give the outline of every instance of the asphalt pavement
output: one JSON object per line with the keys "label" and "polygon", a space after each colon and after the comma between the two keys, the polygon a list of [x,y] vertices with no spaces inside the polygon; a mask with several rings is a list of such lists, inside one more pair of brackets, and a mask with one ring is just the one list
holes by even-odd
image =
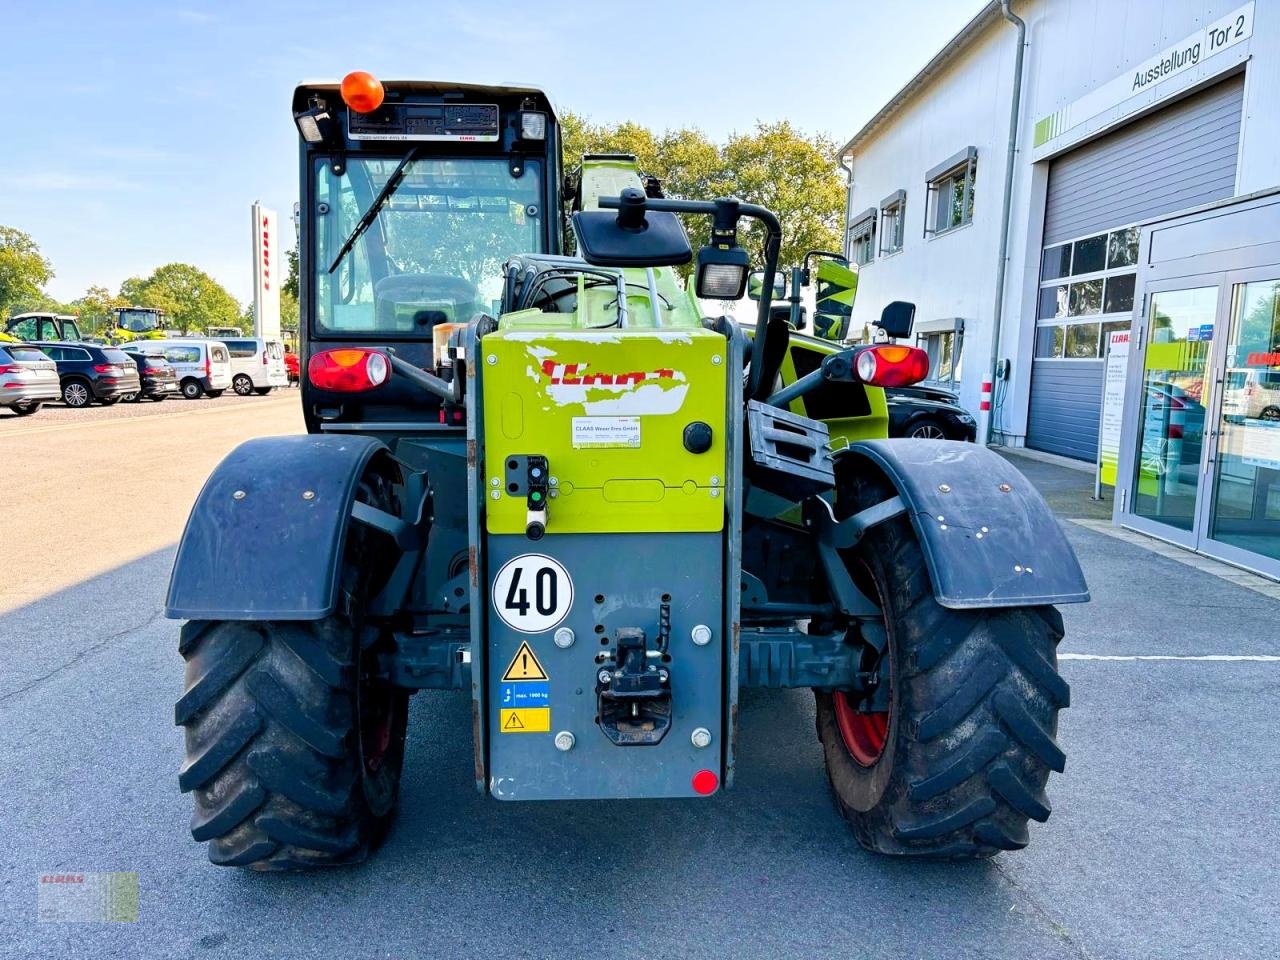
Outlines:
{"label": "asphalt pavement", "polygon": [[[224,448],[238,437],[297,428],[295,400],[270,399],[188,421],[148,418],[148,424],[82,423],[47,451],[57,432],[0,438],[11,485],[0,533],[39,511],[52,535],[51,558],[67,558],[58,503],[122,483],[126,473],[96,448],[146,446],[157,460],[190,452],[190,431],[216,448],[167,474],[151,540],[142,545],[100,542],[97,563],[75,567],[74,581],[44,586],[9,563],[3,576],[28,578],[0,621],[0,957],[342,957],[503,957],[1232,958],[1276,957],[1280,935],[1277,809],[1280,661],[1063,659],[1073,698],[1059,732],[1069,765],[1048,787],[1055,812],[1046,824],[1033,824],[1031,847],[978,864],[922,864],[885,859],[858,849],[828,798],[807,692],[745,692],[742,705],[738,781],[734,790],[703,801],[504,804],[477,796],[472,784],[468,701],[459,694],[415,696],[399,817],[386,844],[366,864],[311,874],[267,875],[213,868],[187,832],[191,804],[176,788],[182,747],[172,710],[183,681],[176,626],[159,613],[183,510]],[[1064,654],[1109,656],[1280,656],[1276,600],[1067,521],[1095,596],[1092,605],[1065,608]],[[41,876],[79,871],[131,871],[140,879],[137,923],[41,922],[36,901]],[[106,512],[121,520],[158,498],[144,486]],[[38,481],[42,499],[36,507],[22,485]]]}

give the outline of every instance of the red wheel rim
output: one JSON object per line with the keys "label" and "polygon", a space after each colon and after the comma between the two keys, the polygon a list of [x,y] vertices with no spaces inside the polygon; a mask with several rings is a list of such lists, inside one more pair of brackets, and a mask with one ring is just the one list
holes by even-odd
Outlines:
{"label": "red wheel rim", "polygon": [[866,767],[873,766],[881,756],[886,744],[890,717],[889,712],[861,712],[855,709],[845,692],[835,692],[833,696],[837,725],[846,748],[857,764]]}

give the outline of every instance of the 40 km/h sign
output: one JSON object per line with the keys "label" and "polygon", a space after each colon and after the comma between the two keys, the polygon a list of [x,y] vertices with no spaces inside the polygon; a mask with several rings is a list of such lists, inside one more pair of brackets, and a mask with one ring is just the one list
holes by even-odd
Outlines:
{"label": "40 km/h sign", "polygon": [[500,618],[508,626],[522,633],[540,633],[554,628],[567,616],[573,604],[573,583],[567,571],[558,561],[542,554],[527,554],[513,558],[501,567],[493,582],[492,603]]}

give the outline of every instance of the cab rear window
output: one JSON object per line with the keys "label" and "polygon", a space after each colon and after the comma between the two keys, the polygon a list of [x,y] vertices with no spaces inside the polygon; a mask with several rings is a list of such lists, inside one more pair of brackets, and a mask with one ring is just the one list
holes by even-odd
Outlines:
{"label": "cab rear window", "polygon": [[217,362],[228,362],[229,358],[226,349],[220,346],[215,346],[211,348],[211,355],[213,360]]}

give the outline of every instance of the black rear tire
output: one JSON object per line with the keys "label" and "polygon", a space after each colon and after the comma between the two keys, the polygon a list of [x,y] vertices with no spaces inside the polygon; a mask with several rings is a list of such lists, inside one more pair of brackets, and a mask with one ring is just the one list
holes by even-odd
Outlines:
{"label": "black rear tire", "polygon": [[25,401],[14,404],[11,408],[17,416],[28,416],[36,413],[43,407],[43,402]]}
{"label": "black rear tire", "polygon": [[182,395],[189,400],[196,400],[201,398],[205,392],[201,384],[196,379],[187,379],[182,382],[181,387]]}
{"label": "black rear tire", "polygon": [[268,870],[294,869],[357,862],[383,837],[392,815],[403,761],[408,694],[390,689],[376,693],[390,699],[386,747],[374,771],[366,761],[360,708],[373,692],[371,683],[357,683],[359,658],[352,625],[340,616],[316,622],[240,622],[194,621],[184,625],[179,646],[187,663],[187,690],[175,708],[175,721],[185,729],[187,759],[178,777],[182,791],[194,791],[193,839],[208,842],[208,857],[213,864]]}
{"label": "black rear tire", "polygon": [[[396,804],[404,754],[408,692],[379,681],[372,672],[388,636],[360,623],[364,602],[379,575],[380,555],[370,553],[366,536],[354,528],[347,544],[342,585],[345,609],[323,620],[299,622],[191,621],[181,628],[180,650],[186,662],[186,691],[175,707],[175,723],[185,728],[186,758],[179,775],[181,790],[194,792],[193,839],[208,842],[208,857],[214,864],[266,870],[301,869],[361,861],[386,833]],[[362,484],[365,502],[384,503],[385,495],[375,481]]]}
{"label": "black rear tire", "polygon": [[221,396],[222,396],[225,391],[225,388],[221,389],[211,390],[206,391],[206,396],[212,399],[216,399]]}
{"label": "black rear tire", "polygon": [[260,396],[265,396],[270,394],[274,388],[271,387],[253,387],[253,392]]}
{"label": "black rear tire", "polygon": [[[1056,646],[1063,634],[1061,617],[1054,607],[957,610],[944,608],[935,601],[922,550],[908,519],[902,516],[875,527],[845,559],[865,572],[865,587],[876,592],[885,611],[891,681],[889,719],[882,753],[867,765],[855,759],[838,723],[836,694],[816,691],[817,727],[836,804],[862,847],[881,853],[939,859],[973,859],[1026,846],[1029,818],[1044,822],[1051,812],[1044,790],[1050,771],[1063,771],[1066,757],[1055,741],[1058,711],[1069,704],[1069,686],[1056,669]],[[880,478],[843,483],[837,502],[837,516],[843,517],[894,494]]]}

